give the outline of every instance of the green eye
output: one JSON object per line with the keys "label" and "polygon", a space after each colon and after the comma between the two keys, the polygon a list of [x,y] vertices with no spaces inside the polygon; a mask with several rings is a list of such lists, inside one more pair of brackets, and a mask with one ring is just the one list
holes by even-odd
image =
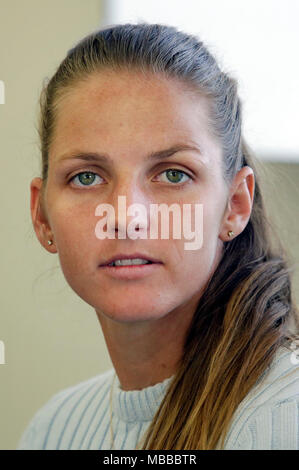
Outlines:
{"label": "green eye", "polygon": [[186,177],[191,178],[184,172],[179,170],[173,169],[169,169],[162,172],[162,174],[165,173],[167,174],[167,178],[173,183],[180,183],[183,176],[188,176]]}
{"label": "green eye", "polygon": [[[102,178],[95,173],[88,171],[84,171],[86,172],[81,172],[73,176],[70,181],[73,181],[76,186],[86,187],[87,186],[93,186],[96,184],[92,184],[96,181],[96,178]],[[167,169],[160,174],[165,174],[167,178],[166,182],[170,182],[174,184],[177,183],[181,183],[183,178],[187,176],[187,180],[183,181],[185,182],[189,179],[193,179],[183,171],[175,169]]]}
{"label": "green eye", "polygon": [[75,182],[76,179],[81,183],[77,185],[79,186],[91,186],[94,181],[95,181],[96,177],[100,177],[98,175],[92,172],[80,172],[71,179]]}

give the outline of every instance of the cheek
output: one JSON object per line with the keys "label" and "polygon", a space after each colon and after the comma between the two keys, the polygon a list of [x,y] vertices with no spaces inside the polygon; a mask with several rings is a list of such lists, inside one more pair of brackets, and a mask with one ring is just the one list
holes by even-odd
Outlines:
{"label": "cheek", "polygon": [[[222,244],[218,237],[220,230],[221,220],[220,207],[215,204],[207,204],[203,203],[202,210],[202,214],[197,225],[192,222],[192,239],[182,239],[176,243],[174,248],[176,263],[175,262],[177,274],[186,287],[190,286],[190,289],[202,286],[206,283],[215,270],[221,258],[222,249]],[[185,248],[189,246],[195,246],[190,250]],[[191,220],[195,220],[193,212]],[[196,230],[196,236],[194,233]]]}
{"label": "cheek", "polygon": [[91,209],[83,208],[79,210],[77,208],[68,210],[60,209],[52,213],[52,226],[55,237],[55,241],[58,253],[62,266],[63,270],[68,270],[83,269],[91,264],[92,256],[96,257],[99,250],[100,240],[97,240],[95,233],[96,218]]}
{"label": "cheek", "polygon": [[204,242],[200,249],[187,252],[185,266],[184,274],[185,282],[192,284],[197,283],[202,284],[206,282],[210,275],[214,262],[216,251],[214,244],[209,239],[209,242]]}
{"label": "cheek", "polygon": [[57,200],[57,203],[53,209],[51,218],[54,226],[54,231],[60,239],[65,238],[71,243],[73,239],[75,243],[80,237],[83,241],[92,238],[96,238],[94,230],[97,219],[95,216],[95,210],[94,205],[89,202],[84,204],[84,203],[79,204],[74,201],[69,201],[68,198],[65,202],[61,197],[61,202]]}

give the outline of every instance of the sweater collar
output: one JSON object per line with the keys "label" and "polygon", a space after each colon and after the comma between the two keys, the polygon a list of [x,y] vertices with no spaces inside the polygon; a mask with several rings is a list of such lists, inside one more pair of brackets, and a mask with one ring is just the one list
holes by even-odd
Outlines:
{"label": "sweater collar", "polygon": [[121,386],[117,375],[115,375],[112,397],[112,408],[115,415],[124,422],[134,422],[151,421],[153,418],[163,398],[167,388],[174,376],[172,376],[152,386],[147,387],[140,390],[135,390],[125,391],[121,389]]}

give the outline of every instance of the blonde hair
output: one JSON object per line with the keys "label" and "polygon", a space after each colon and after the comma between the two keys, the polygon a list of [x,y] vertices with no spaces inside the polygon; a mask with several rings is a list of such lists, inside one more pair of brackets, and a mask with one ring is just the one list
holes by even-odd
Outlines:
{"label": "blonde hair", "polygon": [[224,242],[223,256],[198,304],[185,340],[184,349],[180,364],[163,400],[142,441],[142,449],[186,450],[223,448],[225,437],[235,411],[242,400],[267,370],[278,348],[297,336],[291,332],[290,321],[294,321],[298,332],[298,311],[292,298],[289,261],[285,250],[274,231],[265,210],[257,168],[259,164],[241,134],[241,103],[237,93],[237,81],[221,71],[214,58],[198,38],[166,25],[142,23],[115,25],[95,32],[84,38],[69,51],[52,78],[45,83],[40,102],[41,108],[39,128],[42,159],[42,177],[46,185],[48,172],[48,156],[55,125],[55,118],[60,99],[80,81],[87,80],[91,73],[99,73],[104,70],[137,70],[179,80],[182,84],[208,97],[211,105],[211,122],[213,134],[220,140],[223,150],[223,177],[228,185],[242,167],[248,165],[255,171],[255,192],[252,212],[248,223],[243,232],[229,242]]}

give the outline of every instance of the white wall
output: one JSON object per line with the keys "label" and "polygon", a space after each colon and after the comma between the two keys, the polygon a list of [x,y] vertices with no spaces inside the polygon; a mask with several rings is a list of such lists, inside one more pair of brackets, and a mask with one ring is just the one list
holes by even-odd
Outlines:
{"label": "white wall", "polygon": [[299,0],[253,0],[249,1],[231,0],[153,0],[149,1],[131,0],[106,0],[107,9],[106,20],[108,24],[143,21],[171,24],[199,36],[209,47],[219,60],[224,69],[238,79],[240,86],[240,95],[244,104],[244,133],[252,147],[262,159],[299,161],[299,88],[298,84],[299,70],[298,52],[299,44]]}

